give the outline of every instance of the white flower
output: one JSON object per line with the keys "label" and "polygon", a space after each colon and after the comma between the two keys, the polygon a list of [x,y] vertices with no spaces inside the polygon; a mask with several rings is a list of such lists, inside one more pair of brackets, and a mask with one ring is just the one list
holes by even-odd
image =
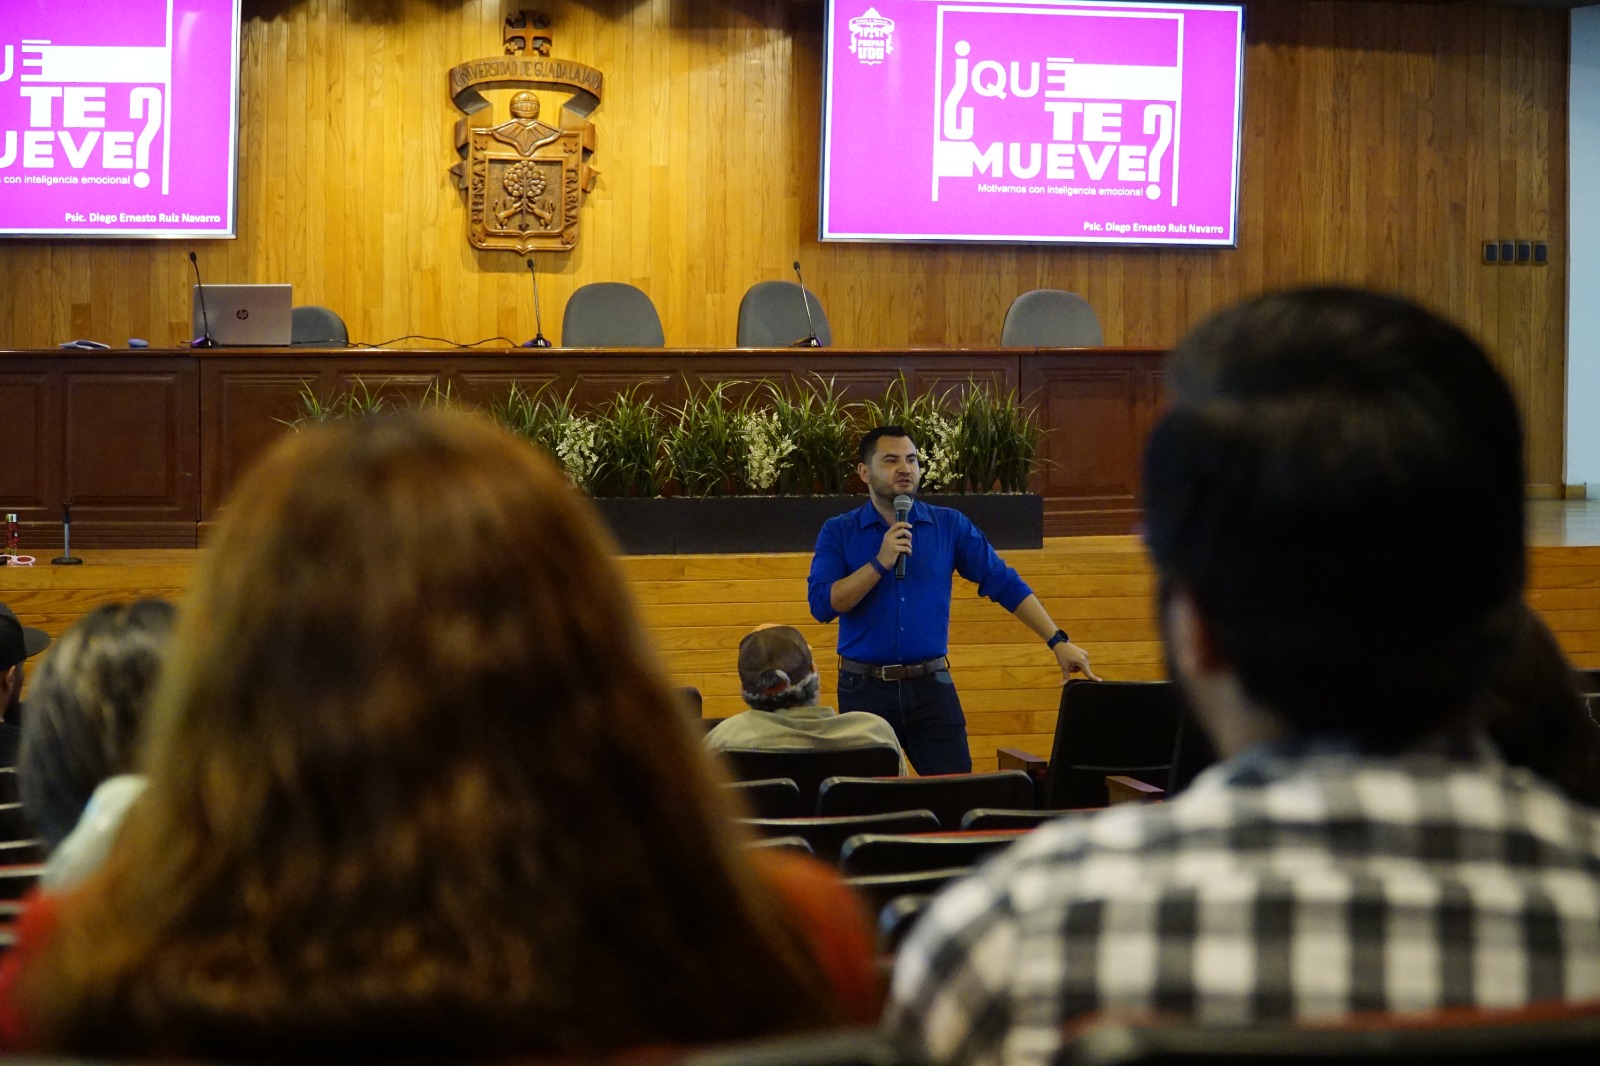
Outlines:
{"label": "white flower", "polygon": [[782,472],[792,466],[795,443],[792,438],[783,436],[775,413],[768,411],[747,412],[739,419],[738,430],[744,446],[745,468],[745,479],[750,488],[769,492],[775,488]]}
{"label": "white flower", "polygon": [[959,457],[955,445],[957,426],[956,420],[941,414],[931,415],[923,427],[921,434],[925,442],[919,450],[922,463],[922,485],[930,490],[938,490],[959,482],[962,476],[958,462]]}
{"label": "white flower", "polygon": [[587,484],[595,472],[599,459],[596,446],[598,428],[594,420],[576,416],[564,420],[559,424],[555,452],[569,480],[575,485],[583,486]]}

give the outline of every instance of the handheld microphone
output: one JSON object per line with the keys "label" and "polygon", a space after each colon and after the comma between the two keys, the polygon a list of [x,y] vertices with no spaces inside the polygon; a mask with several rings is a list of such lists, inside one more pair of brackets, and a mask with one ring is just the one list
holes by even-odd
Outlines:
{"label": "handheld microphone", "polygon": [[71,526],[70,501],[64,501],[62,505],[63,519],[62,518],[64,546],[62,556],[52,559],[52,565],[82,565],[83,559],[72,556],[70,544],[70,530]]}
{"label": "handheld microphone", "polygon": [[540,302],[536,271],[533,260],[530,256],[526,261],[533,282],[534,298],[534,306],[536,321],[536,333],[535,337],[523,343],[521,347],[542,348],[551,348],[553,344],[542,334],[542,320],[540,312]]}
{"label": "handheld microphone", "polygon": [[[896,522],[907,522],[912,505],[912,499],[907,495],[897,495],[894,500]],[[905,579],[908,555],[902,554],[897,557],[894,569],[896,579]]]}
{"label": "handheld microphone", "polygon": [[822,347],[822,344],[815,331],[813,318],[809,306],[809,300],[804,284],[799,261],[795,260],[792,265],[801,289],[802,302],[804,307],[808,324],[809,333],[807,337],[789,346],[793,347]]}
{"label": "handheld microphone", "polygon": [[198,267],[196,254],[192,250],[187,254],[196,275],[196,289],[201,307],[203,330],[202,336],[191,341],[188,347],[195,348],[212,348],[216,346],[209,331],[209,322],[204,297],[204,288]]}

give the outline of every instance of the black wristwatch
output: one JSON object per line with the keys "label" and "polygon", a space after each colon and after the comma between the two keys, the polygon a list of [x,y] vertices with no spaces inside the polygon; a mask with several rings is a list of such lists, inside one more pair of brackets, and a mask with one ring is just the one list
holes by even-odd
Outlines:
{"label": "black wristwatch", "polygon": [[1053,649],[1057,644],[1065,642],[1070,642],[1070,638],[1065,631],[1058,628],[1052,636],[1047,640],[1047,648]]}

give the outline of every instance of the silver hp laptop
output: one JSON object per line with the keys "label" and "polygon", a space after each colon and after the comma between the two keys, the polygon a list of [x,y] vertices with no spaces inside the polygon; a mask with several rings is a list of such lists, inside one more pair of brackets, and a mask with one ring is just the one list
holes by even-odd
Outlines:
{"label": "silver hp laptop", "polygon": [[192,286],[192,313],[194,337],[202,337],[208,320],[212,340],[219,346],[289,346],[292,335],[292,286],[288,284],[209,284],[204,286],[204,316],[202,310],[200,285]]}

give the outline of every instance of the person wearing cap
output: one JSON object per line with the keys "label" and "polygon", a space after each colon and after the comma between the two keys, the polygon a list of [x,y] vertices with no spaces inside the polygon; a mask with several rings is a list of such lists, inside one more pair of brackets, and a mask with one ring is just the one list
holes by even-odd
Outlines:
{"label": "person wearing cap", "polygon": [[24,681],[22,662],[46,649],[52,641],[42,630],[22,625],[12,609],[0,602],[0,766],[15,766],[20,742],[21,696]]}
{"label": "person wearing cap", "polygon": [[906,757],[892,727],[882,717],[862,712],[841,712],[817,704],[820,682],[811,649],[802,634],[793,627],[768,623],[747,634],[740,643],[738,662],[742,696],[750,710],[726,719],[707,734],[705,742],[710,750],[746,749],[804,750],[809,749],[836,749],[887,745],[901,752],[901,775],[909,774]]}
{"label": "person wearing cap", "polygon": [[[1096,681],[1087,653],[1068,639],[1021,577],[999,557],[983,534],[962,512],[914,499],[921,477],[921,458],[907,428],[887,424],[868,431],[859,443],[857,472],[870,493],[862,506],[826,521],[819,532],[808,580],[808,604],[813,617],[824,624],[838,618],[839,708],[879,714],[892,724],[914,768],[923,775],[971,772],[972,764],[963,711],[949,668],[948,643],[953,573],[975,583],[979,594],[1001,605],[1036,634],[1067,680],[1076,673]],[[896,501],[904,498],[904,518],[897,513]]]}

